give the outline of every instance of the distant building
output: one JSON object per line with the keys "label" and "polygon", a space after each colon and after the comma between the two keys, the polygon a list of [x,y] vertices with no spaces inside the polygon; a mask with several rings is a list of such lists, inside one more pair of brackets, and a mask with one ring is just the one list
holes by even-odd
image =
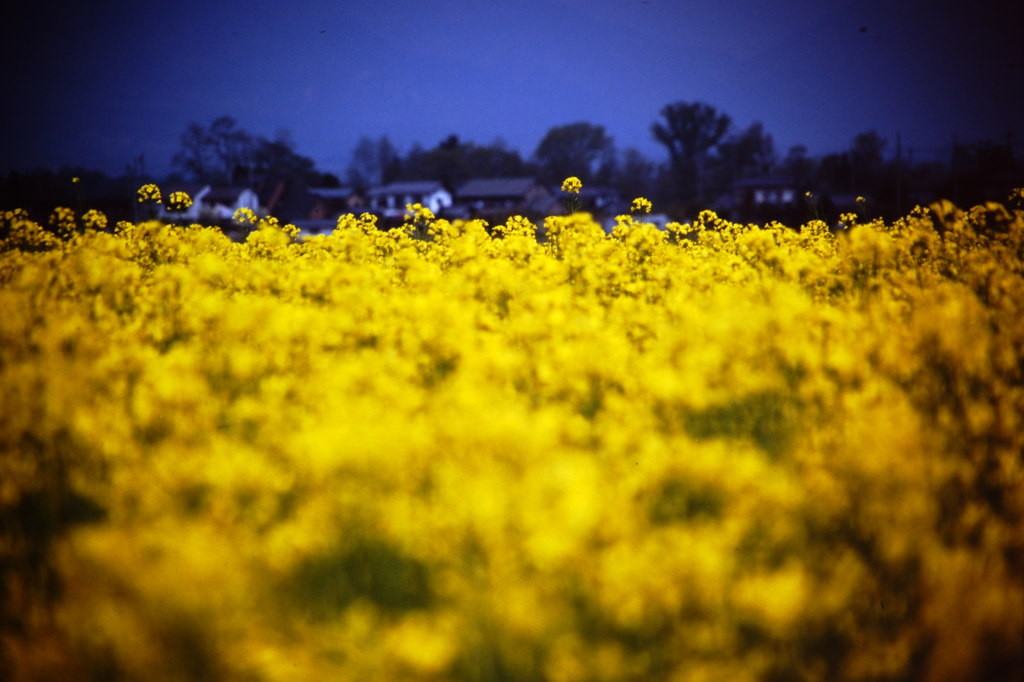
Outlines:
{"label": "distant building", "polygon": [[314,215],[310,214],[309,218],[316,219],[337,218],[340,214],[360,212],[364,206],[364,198],[352,187],[332,187],[330,188],[308,188],[309,193],[317,199],[313,209]]}
{"label": "distant building", "polygon": [[275,217],[284,224],[309,219],[311,214],[317,213],[317,197],[312,194],[304,182],[282,177],[271,177],[264,180],[259,184],[258,189],[261,200],[263,214]]}
{"label": "distant building", "polygon": [[[164,199],[158,210],[158,218],[165,220],[201,222],[221,222],[232,218],[237,209],[246,208],[255,211],[259,210],[259,199],[255,191],[247,187],[216,186],[193,184],[167,187]],[[189,195],[193,202],[192,206],[183,211],[167,211],[166,202],[172,192],[183,191]]]}
{"label": "distant building", "polygon": [[613,188],[601,186],[584,185],[579,195],[582,209],[597,216],[612,216],[629,212],[629,205],[624,202],[619,192]]}
{"label": "distant building", "polygon": [[456,190],[455,199],[455,206],[469,216],[489,217],[517,213],[525,215],[542,214],[550,208],[554,196],[551,191],[533,178],[527,177],[474,179],[467,182]]}
{"label": "distant building", "polygon": [[220,220],[233,218],[236,209],[247,208],[256,212],[259,207],[258,197],[254,190],[247,187],[231,187],[213,186],[202,198],[203,207]]}
{"label": "distant building", "polygon": [[438,181],[407,181],[390,183],[370,189],[367,193],[368,209],[387,218],[396,218],[405,214],[407,204],[419,203],[428,208],[436,215],[451,207],[453,202],[451,193]]}
{"label": "distant building", "polygon": [[[638,223],[652,224],[658,229],[663,231],[667,229],[668,224],[672,222],[672,218],[667,214],[663,213],[653,213],[634,216]],[[599,220],[605,232],[610,234],[618,223],[617,219],[610,214]],[[629,212],[627,207],[627,211],[624,211],[617,215],[624,215]]]}
{"label": "distant building", "polygon": [[797,187],[790,179],[783,176],[773,175],[768,175],[741,179],[733,183],[732,189],[733,201],[738,205],[763,206],[761,205],[780,206],[791,205],[796,203],[798,199]]}
{"label": "distant building", "polygon": [[720,197],[710,207],[723,216],[735,221],[747,221],[762,222],[769,219],[788,219],[796,214],[801,205],[802,197],[796,184],[789,177],[778,175],[764,175],[753,177],[741,178],[733,183],[729,192]]}

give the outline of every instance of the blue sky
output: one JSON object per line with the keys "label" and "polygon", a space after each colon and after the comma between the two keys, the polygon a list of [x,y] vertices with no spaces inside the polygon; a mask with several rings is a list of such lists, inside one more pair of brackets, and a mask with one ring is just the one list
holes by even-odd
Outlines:
{"label": "blue sky", "polygon": [[76,163],[115,174],[141,153],[151,174],[166,172],[185,126],[230,114],[247,132],[268,137],[287,129],[299,153],[313,158],[322,170],[341,174],[359,137],[388,135],[403,153],[415,142],[429,149],[450,133],[483,145],[499,138],[528,157],[550,127],[582,120],[605,126],[619,148],[633,146],[657,161],[666,156],[649,132],[662,106],[675,101],[705,101],[731,116],[739,128],[761,120],[782,156],[791,145],[805,144],[813,156],[845,149],[856,134],[873,128],[895,145],[895,133],[923,159],[952,140],[1004,139],[1012,131],[1017,155],[1024,155],[1024,44],[1015,33],[1024,22],[1020,3],[899,0],[785,0],[759,3],[734,0],[437,0],[192,2],[163,4],[116,2],[70,5],[58,13],[44,3],[3,10],[2,83],[7,103],[0,141],[0,170]]}

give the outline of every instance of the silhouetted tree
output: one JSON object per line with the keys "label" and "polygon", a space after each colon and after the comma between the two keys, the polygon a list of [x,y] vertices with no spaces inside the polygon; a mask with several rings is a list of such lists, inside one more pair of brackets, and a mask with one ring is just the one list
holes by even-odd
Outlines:
{"label": "silhouetted tree", "polygon": [[719,144],[719,155],[724,163],[732,166],[732,179],[768,174],[773,170],[776,162],[773,137],[765,132],[762,122],[754,122],[740,133]]}
{"label": "silhouetted tree", "polygon": [[314,161],[296,153],[289,131],[283,129],[278,131],[272,140],[254,136],[240,127],[233,117],[223,116],[215,119],[207,128],[195,122],[188,125],[180,140],[180,149],[173,159],[173,166],[194,182],[213,183],[251,184],[272,174],[307,181],[316,174]]}
{"label": "silhouetted tree", "polygon": [[451,134],[432,149],[426,150],[419,146],[414,146],[403,162],[402,177],[409,180],[427,179],[440,181],[450,190],[468,178],[470,172],[468,168],[468,157],[472,144],[460,141],[458,135]]}
{"label": "silhouetted tree", "polygon": [[335,174],[328,172],[323,172],[319,173],[314,173],[309,185],[313,187],[332,188],[339,188],[342,184],[340,179]]}
{"label": "silhouetted tree", "polygon": [[800,188],[807,188],[815,171],[815,161],[808,157],[808,149],[804,144],[792,145],[780,165],[780,170],[786,175]]}
{"label": "silhouetted tree", "polygon": [[189,124],[180,140],[180,150],[174,157],[172,162],[175,168],[179,169],[196,182],[230,182],[235,180],[241,169],[251,168],[256,142],[250,134],[238,127],[237,121],[229,116],[223,116],[216,119],[207,127],[194,123]]}
{"label": "silhouetted tree", "polygon": [[1015,162],[1010,143],[1002,144],[991,141],[981,141],[971,144],[954,144],[950,164],[950,182],[947,191],[948,197],[963,205],[977,204],[990,199],[1003,200],[1012,188],[1021,184],[1024,179],[1024,169]]}
{"label": "silhouetted tree", "polygon": [[236,120],[229,116],[222,116],[213,121],[208,130],[208,141],[217,162],[216,173],[212,180],[226,182],[241,180],[252,182],[252,168],[257,141],[250,134],[239,127]]}
{"label": "silhouetted tree", "polygon": [[539,167],[540,180],[550,184],[560,183],[567,176],[579,176],[590,182],[604,184],[610,181],[614,166],[615,148],[613,138],[608,135],[603,126],[582,122],[551,127],[537,146],[533,156]]}
{"label": "silhouetted tree", "polygon": [[733,183],[741,178],[754,177],[768,174],[774,169],[776,160],[772,135],[765,133],[762,122],[754,122],[743,131],[730,135],[718,143],[716,155],[708,158],[706,178],[704,185],[705,195],[716,196],[729,190]]}
{"label": "silhouetted tree", "polygon": [[849,152],[827,154],[820,158],[816,167],[814,184],[819,191],[829,194],[851,192],[852,185],[851,164]]}
{"label": "silhouetted tree", "polygon": [[509,149],[504,141],[500,138],[496,138],[490,144],[481,146],[473,145],[469,152],[468,164],[473,177],[505,177],[531,175],[536,174],[536,168],[524,160],[518,151]]}
{"label": "silhouetted tree", "polygon": [[213,171],[215,161],[213,157],[213,151],[209,144],[207,130],[200,124],[194,122],[189,124],[180,139],[180,150],[174,155],[172,163],[175,168],[199,182],[205,181]]}
{"label": "silhouetted tree", "polygon": [[532,170],[521,158],[518,152],[508,150],[500,140],[486,146],[480,146],[470,142],[461,141],[457,135],[451,134],[433,148],[425,151],[421,146],[414,146],[403,162],[401,177],[408,180],[427,179],[437,180],[453,191],[469,179],[530,174]]}
{"label": "silhouetted tree", "polygon": [[351,160],[346,170],[346,181],[361,191],[365,190],[373,186],[382,184],[391,180],[398,174],[401,164],[400,157],[397,150],[386,135],[374,140],[366,136],[362,136],[353,150]]}
{"label": "silhouetted tree", "polygon": [[883,152],[888,142],[876,132],[872,130],[858,134],[854,137],[849,151],[850,175],[849,191],[861,193],[875,193],[877,186],[880,181],[883,164]]}
{"label": "silhouetted tree", "polygon": [[665,121],[653,123],[651,128],[654,138],[667,148],[671,167],[678,189],[678,197],[684,201],[690,201],[703,195],[703,174],[705,162],[709,154],[719,143],[730,128],[732,122],[730,116],[719,112],[713,106],[700,102],[677,102],[663,107],[660,114]]}
{"label": "silhouetted tree", "polygon": [[656,168],[654,163],[635,148],[629,146],[621,153],[612,185],[621,195],[626,200],[642,196],[650,199],[655,191]]}
{"label": "silhouetted tree", "polygon": [[259,138],[256,143],[252,162],[255,177],[264,178],[272,175],[285,177],[295,180],[300,180],[308,184],[315,184],[319,177],[315,167],[314,161],[295,152],[294,147],[290,134],[285,130],[278,130],[274,140]]}

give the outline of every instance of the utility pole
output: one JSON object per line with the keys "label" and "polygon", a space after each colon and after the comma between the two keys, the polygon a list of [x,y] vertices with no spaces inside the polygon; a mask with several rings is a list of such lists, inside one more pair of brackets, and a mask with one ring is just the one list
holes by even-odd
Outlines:
{"label": "utility pole", "polygon": [[138,223],[139,219],[139,202],[135,200],[134,193],[139,186],[139,179],[142,173],[143,163],[143,157],[141,154],[137,159],[133,159],[128,162],[125,167],[129,183],[128,191],[129,201],[132,207],[132,214],[133,222]]}
{"label": "utility pole", "polygon": [[952,138],[951,172],[952,180],[952,200],[955,206],[958,201],[958,185],[957,176],[958,172],[957,165],[957,148],[958,146],[956,133],[954,131]]}
{"label": "utility pole", "polygon": [[902,182],[902,156],[901,135],[899,130],[896,130],[896,193],[897,215],[902,217],[903,213]]}

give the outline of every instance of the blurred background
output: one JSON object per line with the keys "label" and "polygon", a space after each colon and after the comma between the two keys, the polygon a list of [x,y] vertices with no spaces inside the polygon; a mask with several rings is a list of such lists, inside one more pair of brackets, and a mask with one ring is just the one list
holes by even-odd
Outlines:
{"label": "blurred background", "polygon": [[[1020,184],[1024,152],[1024,47],[1013,34],[1024,14],[1014,3],[835,1],[792,0],[771,3],[647,0],[534,0],[500,4],[468,1],[343,3],[310,1],[201,3],[187,0],[170,8],[129,2],[108,3],[101,14],[85,4],[55,12],[35,4],[4,9],[3,88],[9,98],[0,140],[0,203],[41,213],[81,197],[118,217],[131,217],[133,193],[143,181],[163,181],[179,186],[251,189],[263,207],[292,222],[328,219],[351,208],[372,208],[369,191],[397,181],[439,181],[467,213],[472,203],[458,201],[459,189],[472,179],[528,177],[554,190],[566,175],[579,175],[590,193],[587,209],[610,217],[637,195],[649,196],[671,219],[685,219],[707,207],[736,220],[800,220],[808,217],[807,191],[832,218],[858,204],[890,217],[941,195],[962,204],[1005,197],[1007,188]],[[531,207],[513,195],[501,203],[526,214]]]}

